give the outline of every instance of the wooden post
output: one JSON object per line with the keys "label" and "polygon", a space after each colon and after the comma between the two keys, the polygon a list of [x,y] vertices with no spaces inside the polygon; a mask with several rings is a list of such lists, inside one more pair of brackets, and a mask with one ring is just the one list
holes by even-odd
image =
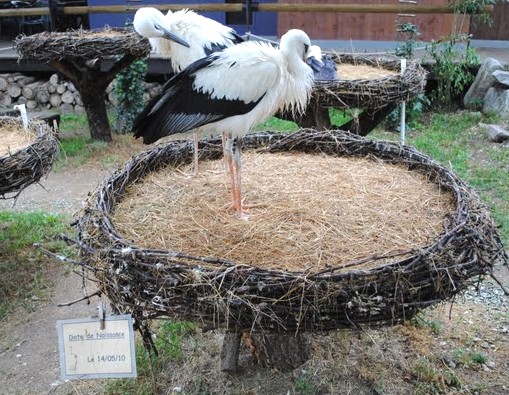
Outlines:
{"label": "wooden post", "polygon": [[223,344],[221,354],[221,371],[233,372],[237,370],[238,366],[239,349],[240,347],[241,333],[233,331],[227,331],[224,336]]}

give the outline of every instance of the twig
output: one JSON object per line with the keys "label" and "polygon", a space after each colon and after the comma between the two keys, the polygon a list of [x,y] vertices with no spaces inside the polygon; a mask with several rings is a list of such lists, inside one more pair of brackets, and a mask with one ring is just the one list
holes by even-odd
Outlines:
{"label": "twig", "polygon": [[70,306],[77,303],[85,300],[89,300],[91,298],[95,296],[99,296],[99,298],[102,294],[102,292],[101,291],[97,291],[89,295],[87,295],[83,297],[70,302],[64,303],[60,303],[56,305],[59,307],[61,307]]}

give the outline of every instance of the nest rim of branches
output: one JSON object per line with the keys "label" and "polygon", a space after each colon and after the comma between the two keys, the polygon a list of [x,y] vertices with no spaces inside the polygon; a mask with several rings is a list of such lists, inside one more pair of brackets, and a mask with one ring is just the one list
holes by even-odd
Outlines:
{"label": "nest rim of branches", "polygon": [[316,101],[321,107],[332,107],[341,109],[362,108],[368,108],[372,111],[382,108],[391,103],[398,103],[412,99],[424,90],[428,73],[417,60],[407,60],[405,71],[401,75],[401,59],[395,55],[385,54],[342,54],[335,52],[326,52],[338,65],[343,63],[364,65],[378,67],[397,72],[396,74],[382,76],[378,78],[369,78],[343,79],[339,75],[339,80],[333,81],[315,81],[312,100]]}
{"label": "nest rim of branches", "polygon": [[[4,199],[15,198],[26,188],[30,185],[38,182],[43,176],[48,174],[58,154],[58,142],[54,131],[48,124],[40,120],[32,120],[29,124],[29,130],[33,132],[36,137],[28,144],[14,151],[0,156],[0,198]],[[5,125],[14,125],[23,131],[23,125],[21,117],[0,117],[0,129]]]}
{"label": "nest rim of branches", "polygon": [[[147,341],[149,337],[147,320],[163,317],[185,319],[204,323],[207,327],[285,333],[325,331],[361,325],[380,326],[404,322],[426,307],[451,299],[480,276],[490,274],[496,261],[507,262],[508,258],[490,212],[473,189],[452,172],[413,148],[392,143],[372,141],[341,131],[318,131],[306,129],[287,135],[264,133],[245,136],[245,149],[262,149],[267,152],[302,151],[337,156],[368,157],[388,162],[407,165],[410,170],[422,172],[441,187],[450,190],[456,200],[456,208],[442,234],[430,243],[407,254],[394,254],[387,263],[372,269],[343,271],[348,264],[313,273],[262,269],[217,258],[191,256],[184,252],[144,248],[133,244],[118,234],[110,216],[116,201],[122,198],[127,186],[152,171],[191,162],[193,149],[191,142],[175,141],[154,147],[134,157],[100,186],[90,197],[77,221],[78,239],[71,242],[79,247],[85,271],[98,282],[100,291],[108,297],[116,312],[132,314]],[[220,138],[201,141],[201,159],[219,159],[222,153]],[[366,261],[384,259],[389,257],[369,256]]]}
{"label": "nest rim of branches", "polygon": [[151,53],[149,41],[136,33],[133,29],[123,28],[113,28],[107,27],[98,29],[88,30],[79,29],[62,32],[42,32],[27,36],[23,34],[16,37],[14,41],[14,48],[20,60],[36,60],[46,62],[57,61],[63,58],[82,60],[102,58],[109,58],[113,56],[124,56],[128,55],[141,58]]}

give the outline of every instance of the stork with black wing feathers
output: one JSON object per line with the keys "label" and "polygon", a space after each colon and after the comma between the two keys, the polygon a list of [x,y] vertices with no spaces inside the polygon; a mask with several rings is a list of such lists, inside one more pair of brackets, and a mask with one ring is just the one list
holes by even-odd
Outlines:
{"label": "stork with black wing feathers", "polygon": [[165,136],[197,129],[201,132],[212,133],[223,131],[227,138],[223,148],[225,157],[231,170],[233,205],[240,219],[249,217],[242,206],[241,189],[241,166],[239,138],[253,129],[256,125],[272,116],[279,110],[297,112],[303,112],[309,101],[313,85],[313,70],[305,63],[311,43],[306,33],[300,30],[292,29],[282,36],[279,48],[263,42],[249,41],[227,48],[194,62],[167,82],[159,96],[150,101],[134,122],[133,130],[135,137],[142,137],[145,144],[150,144]]}

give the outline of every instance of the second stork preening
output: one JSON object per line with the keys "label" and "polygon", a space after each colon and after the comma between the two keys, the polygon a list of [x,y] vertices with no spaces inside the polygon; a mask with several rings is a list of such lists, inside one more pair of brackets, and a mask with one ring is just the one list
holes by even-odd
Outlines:
{"label": "second stork preening", "polygon": [[174,12],[169,10],[166,15],[154,7],[141,7],[134,15],[133,26],[137,33],[144,37],[148,38],[153,50],[162,57],[169,58],[174,72],[179,72],[193,62],[207,56],[212,53],[237,44],[244,41],[242,37],[235,32],[235,30],[216,21],[198,14],[191,10],[185,9]]}
{"label": "second stork preening", "polygon": [[232,186],[233,207],[241,218],[247,218],[242,202],[240,145],[239,138],[280,110],[298,113],[303,112],[309,101],[313,85],[313,72],[306,62],[311,43],[306,33],[297,29],[292,29],[282,36],[279,48],[263,42],[249,41],[212,54],[193,63],[166,83],[161,94],[150,101],[134,122],[133,130],[135,137],[142,137],[145,144],[150,144],[165,136],[196,129],[201,132],[210,133],[222,132],[227,138],[223,148],[230,170]]}

